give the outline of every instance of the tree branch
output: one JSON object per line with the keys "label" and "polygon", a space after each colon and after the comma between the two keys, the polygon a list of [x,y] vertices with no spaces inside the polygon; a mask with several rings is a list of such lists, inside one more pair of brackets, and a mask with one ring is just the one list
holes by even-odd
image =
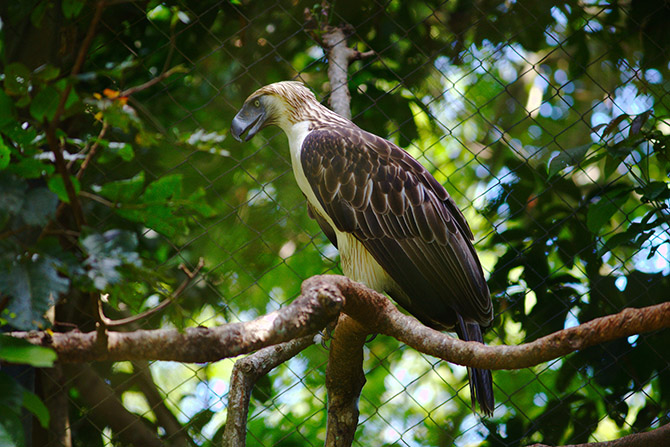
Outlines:
{"label": "tree branch", "polygon": [[231,374],[230,389],[228,396],[227,418],[223,436],[223,447],[245,447],[246,441],[247,419],[252,390],[258,380],[279,365],[287,361],[314,343],[314,334],[274,346],[268,347],[237,361]]}
{"label": "tree branch", "polygon": [[138,379],[137,383],[140,390],[145,396],[149,405],[155,416],[157,424],[165,429],[165,439],[169,439],[171,447],[190,447],[192,444],[186,428],[181,425],[178,420],[165,404],[165,398],[162,396],[154,382],[148,362],[144,361],[137,361],[132,363],[134,372]]}
{"label": "tree branch", "polygon": [[[566,445],[561,447],[637,447],[660,446],[665,446],[670,445],[670,424],[666,424],[656,429],[646,432],[637,433],[625,436],[621,438],[610,441],[587,443],[575,445]],[[534,444],[528,447],[551,447],[544,444]]]}
{"label": "tree branch", "polygon": [[27,340],[34,344],[54,348],[62,362],[87,362],[103,360],[119,361],[124,360],[171,360],[185,362],[208,362],[245,354],[264,347],[292,340],[319,331],[339,315],[344,299],[337,288],[325,283],[307,289],[290,305],[246,323],[232,323],[211,328],[193,327],[180,331],[175,329],[141,330],[130,332],[106,332],[106,344],[98,342],[97,332],[82,333],[77,331],[62,333],[52,333],[45,331],[13,332],[8,335]]}
{"label": "tree branch", "polygon": [[401,313],[388,298],[343,276],[333,275],[318,275],[303,282],[301,295],[290,305],[246,323],[232,323],[211,328],[188,328],[181,332],[173,329],[141,330],[123,333],[109,332],[106,350],[96,350],[96,332],[82,333],[77,331],[50,334],[46,331],[12,332],[7,335],[28,340],[34,344],[54,348],[62,362],[88,362],[98,360],[171,360],[185,362],[207,362],[235,356],[314,333],[324,327],[338,315],[341,310],[362,324],[371,333],[379,333],[394,337],[419,351],[456,364],[487,369],[520,369],[539,364],[585,348],[619,338],[670,327],[670,302],[642,308],[628,308],[617,314],[602,317],[572,328],[559,331],[529,343],[516,346],[489,346],[474,342],[466,342],[426,327],[413,317]]}
{"label": "tree branch", "polygon": [[198,263],[193,271],[191,271],[182,263],[179,267],[186,275],[188,277],[184,279],[177,289],[173,292],[171,296],[160,302],[158,305],[139,314],[116,320],[110,319],[104,315],[101,298],[98,301],[98,317],[103,326],[108,327],[117,327],[129,324],[146,318],[164,308],[178,298],[181,293],[185,290],[188,285],[197,275],[204,266],[204,258],[201,257]]}
{"label": "tree branch", "polygon": [[363,346],[369,333],[365,326],[355,319],[343,314],[339,319],[332,339],[328,364],[326,374],[326,385],[328,396],[328,414],[325,446],[330,447],[349,446],[353,443],[359,415],[358,404],[361,391],[366,381],[362,367],[363,359]]}
{"label": "tree branch", "polygon": [[110,426],[114,432],[125,445],[129,444],[139,447],[162,447],[163,444],[157,435],[144,424],[139,416],[129,412],[123,405],[110,386],[88,365],[71,365],[66,370],[68,376],[73,378],[74,384],[81,392],[81,396],[87,403],[90,409],[89,417],[93,418],[98,426]]}

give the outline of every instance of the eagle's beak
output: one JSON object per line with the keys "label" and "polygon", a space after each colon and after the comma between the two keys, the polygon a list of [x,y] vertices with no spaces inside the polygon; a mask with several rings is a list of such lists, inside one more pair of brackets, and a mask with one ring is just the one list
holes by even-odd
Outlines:
{"label": "eagle's beak", "polygon": [[[231,124],[231,135],[238,141],[248,141],[259,131],[263,128],[266,120],[266,112],[264,107],[255,107],[251,104],[245,104],[242,108],[236,115]],[[242,136],[248,131],[245,137]]]}

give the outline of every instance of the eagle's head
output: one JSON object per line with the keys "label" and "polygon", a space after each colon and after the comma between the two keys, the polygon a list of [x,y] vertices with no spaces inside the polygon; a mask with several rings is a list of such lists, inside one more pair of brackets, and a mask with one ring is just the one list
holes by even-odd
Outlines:
{"label": "eagle's head", "polygon": [[231,126],[231,133],[237,141],[248,141],[260,130],[270,125],[277,125],[285,131],[296,123],[313,119],[319,115],[319,109],[325,109],[317,100],[314,94],[300,82],[292,81],[284,81],[267,85],[259,89],[249,96],[240,110],[233,119]]}

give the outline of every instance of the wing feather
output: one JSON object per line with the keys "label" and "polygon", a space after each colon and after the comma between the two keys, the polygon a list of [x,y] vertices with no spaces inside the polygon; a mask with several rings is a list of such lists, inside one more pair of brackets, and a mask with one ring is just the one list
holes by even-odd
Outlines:
{"label": "wing feather", "polygon": [[352,233],[394,280],[401,291],[388,291],[406,308],[423,320],[440,327],[451,327],[457,322],[459,313],[465,320],[488,326],[492,319],[492,305],[481,267],[471,242],[473,235],[464,217],[444,188],[423,166],[404,151],[388,141],[355,127],[331,126],[314,130],[305,138],[301,150],[301,160],[304,173],[318,200],[339,231]]}

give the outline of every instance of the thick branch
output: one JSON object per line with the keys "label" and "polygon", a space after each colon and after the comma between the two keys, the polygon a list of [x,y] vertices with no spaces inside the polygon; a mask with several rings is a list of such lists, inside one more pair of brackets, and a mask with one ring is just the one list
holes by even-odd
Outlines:
{"label": "thick branch", "polygon": [[341,309],[350,316],[360,322],[372,333],[380,333],[394,337],[421,352],[461,365],[487,369],[521,369],[554,359],[572,352],[619,338],[670,327],[670,302],[642,308],[628,308],[617,314],[599,318],[575,327],[559,331],[529,343],[516,346],[488,346],[474,342],[465,342],[426,327],[413,317],[402,314],[388,298],[343,276],[322,275],[310,278],[303,283],[303,293],[288,306],[247,323],[233,323],[212,328],[189,328],[181,332],[174,330],[143,330],[125,333],[109,332],[107,350],[97,350],[95,332],[85,333],[75,332],[49,334],[43,331],[13,332],[8,335],[29,340],[32,344],[53,347],[63,362],[88,362],[98,360],[172,360],[186,362],[207,362],[235,356],[314,333],[334,319]]}
{"label": "thick branch", "polygon": [[149,405],[155,416],[157,424],[165,430],[165,439],[169,439],[171,447],[190,447],[191,441],[186,429],[180,424],[178,420],[165,404],[165,399],[154,382],[148,362],[144,361],[133,362],[133,369],[136,376],[139,389],[145,396]]}
{"label": "thick branch", "polygon": [[211,328],[200,327],[190,328],[180,331],[172,329],[152,330],[141,330],[130,332],[106,332],[107,339],[102,348],[97,344],[97,332],[82,333],[75,331],[64,333],[50,333],[43,331],[15,332],[8,335],[25,339],[34,344],[54,348],[62,362],[89,362],[99,360],[171,360],[185,362],[208,362],[237,356],[268,346],[292,340],[318,331],[339,314],[343,301],[338,289],[327,284],[309,289],[288,306],[246,323],[233,323]]}
{"label": "thick branch", "polygon": [[350,446],[353,442],[359,416],[358,403],[361,391],[366,381],[362,367],[363,359],[363,348],[366,338],[369,333],[363,325],[349,316],[343,314],[340,317],[332,339],[326,377],[326,384],[328,395],[328,418],[327,422],[326,447]]}
{"label": "thick branch", "polygon": [[244,447],[246,443],[246,435],[247,421],[251,392],[257,381],[277,366],[287,361],[309,346],[314,343],[314,335],[310,335],[275,346],[268,347],[237,361],[234,366],[231,376],[230,390],[228,397],[227,419],[223,437],[223,447]]}
{"label": "thick branch", "polygon": [[[637,447],[660,446],[665,446],[670,445],[670,424],[666,424],[656,429],[646,432],[633,434],[611,441],[589,443],[574,445],[566,445],[562,447]],[[535,444],[529,447],[549,447],[549,446],[542,444]]]}
{"label": "thick branch", "polygon": [[422,352],[457,364],[485,369],[519,369],[539,364],[568,354],[572,352],[619,338],[670,327],[670,302],[638,309],[628,308],[617,314],[596,319],[578,326],[556,332],[529,343],[516,346],[489,346],[475,342],[465,342],[424,326],[413,317],[403,314],[384,296],[342,276],[323,275],[310,278],[303,283],[304,290],[316,287],[324,289],[326,284],[330,287],[336,287],[345,298],[344,312],[361,322],[371,331],[391,336]]}
{"label": "thick branch", "polygon": [[340,27],[327,27],[323,36],[323,45],[328,55],[328,77],[330,84],[331,95],[329,100],[331,109],[340,115],[351,120],[351,110],[350,106],[351,96],[348,87],[348,70],[349,64],[353,61],[374,55],[374,52],[370,51],[363,53],[347,46],[347,36],[352,30],[347,26]]}
{"label": "thick branch", "polygon": [[44,401],[49,411],[50,418],[48,431],[47,435],[48,439],[47,447],[72,447],[71,429],[68,410],[67,381],[63,374],[62,365],[56,363],[53,368],[46,368],[39,370]]}
{"label": "thick branch", "polygon": [[138,447],[162,447],[163,445],[157,434],[148,428],[137,415],[129,412],[123,405],[110,386],[88,365],[71,366],[65,369],[69,376],[73,378],[75,386],[81,391],[81,395],[91,409],[89,416],[100,426],[109,425],[125,446],[129,444]]}

